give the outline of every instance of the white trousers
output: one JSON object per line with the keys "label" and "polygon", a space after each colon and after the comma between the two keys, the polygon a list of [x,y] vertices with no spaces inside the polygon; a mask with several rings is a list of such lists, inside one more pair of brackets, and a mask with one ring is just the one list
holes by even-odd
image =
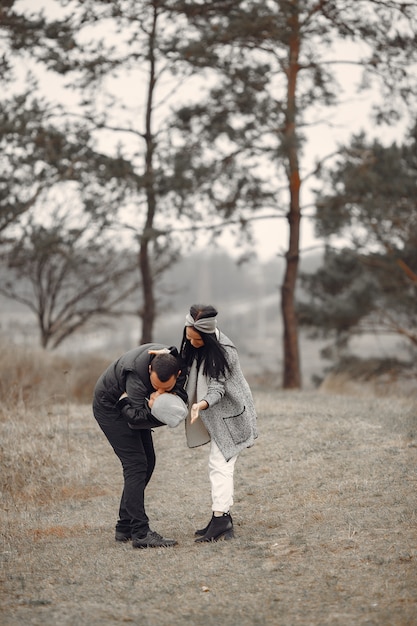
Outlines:
{"label": "white trousers", "polygon": [[211,439],[208,467],[212,498],[212,511],[219,511],[227,513],[233,504],[234,486],[234,467],[237,459],[237,455],[226,461],[215,442]]}

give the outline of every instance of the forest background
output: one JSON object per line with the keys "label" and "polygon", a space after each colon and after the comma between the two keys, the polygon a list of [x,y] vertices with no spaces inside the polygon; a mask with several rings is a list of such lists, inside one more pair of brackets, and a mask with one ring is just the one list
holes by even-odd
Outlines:
{"label": "forest background", "polygon": [[[1,620],[5,625],[34,624],[227,624],[413,625],[416,613],[416,327],[417,251],[416,2],[385,0],[226,0],[209,2],[165,0],[0,0],[0,157],[1,355],[0,362]],[[153,339],[179,344],[188,305],[201,299],[219,306],[219,326],[235,341],[257,405],[260,437],[243,455],[236,475],[235,541],[203,546],[194,543],[194,533],[209,508],[204,449],[187,450],[182,429],[158,429],[154,436],[158,462],[148,493],[148,510],[157,530],[179,539],[175,550],[135,551],[128,545],[115,545],[113,531],[122,478],[117,460],[91,415],[91,394],[97,377],[110,360],[139,342]]]}
{"label": "forest background", "polygon": [[[396,358],[415,348],[416,231],[415,132],[415,7],[409,2],[366,2],[356,3],[283,1],[267,3],[115,2],[44,1],[34,7],[23,0],[2,4],[4,91],[1,123],[4,170],[1,200],[1,293],[32,312],[43,348],[75,349],[102,345],[110,356],[112,338],[116,336],[115,352],[154,338],[171,342],[181,328],[184,311],[193,301],[212,299],[224,316],[222,323],[255,371],[280,377],[285,388],[300,387],[312,374],[302,375],[302,354],[320,381],[322,341],[311,352],[299,342],[302,323],[318,338],[330,340],[326,355],[336,362],[352,350],[352,337],[376,334],[384,355],[391,345]],[[5,334],[24,343],[32,334],[13,308],[3,305]],[[228,278],[229,259],[206,254],[222,244],[235,260],[248,260]],[[309,255],[301,226],[312,236],[311,223],[323,256]],[[253,255],[265,256],[265,239],[274,241],[276,256],[266,264],[255,264]],[[342,112],[354,111],[354,135],[349,139]],[[259,224],[267,224],[268,236],[259,237]],[[324,140],[325,130],[331,134],[331,152]],[[373,122],[376,139],[364,132]],[[366,343],[360,344],[360,353],[371,356]],[[186,257],[196,270],[188,271]],[[311,276],[303,277],[303,266]]]}

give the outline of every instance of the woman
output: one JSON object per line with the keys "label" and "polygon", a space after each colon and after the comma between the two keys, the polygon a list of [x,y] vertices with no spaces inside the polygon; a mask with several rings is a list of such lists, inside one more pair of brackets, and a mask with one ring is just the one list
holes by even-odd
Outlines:
{"label": "woman", "polygon": [[234,468],[239,451],[251,446],[257,437],[256,424],[256,413],[250,388],[242,373],[237,351],[231,340],[217,328],[217,311],[212,305],[192,305],[186,318],[180,354],[188,370],[188,379],[185,387],[188,394],[190,410],[186,420],[186,431],[188,447],[195,447],[210,442],[210,449],[208,466],[212,498],[212,516],[208,525],[203,529],[196,531],[197,542],[215,541],[233,538],[233,525],[230,509],[233,503],[234,483]]}

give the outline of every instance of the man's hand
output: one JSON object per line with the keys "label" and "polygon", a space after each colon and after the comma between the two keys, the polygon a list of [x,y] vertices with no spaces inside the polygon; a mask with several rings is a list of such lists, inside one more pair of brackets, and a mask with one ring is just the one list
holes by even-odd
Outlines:
{"label": "man's hand", "polygon": [[166,392],[158,390],[157,390],[151,394],[148,402],[149,408],[152,408],[154,402],[156,398]]}

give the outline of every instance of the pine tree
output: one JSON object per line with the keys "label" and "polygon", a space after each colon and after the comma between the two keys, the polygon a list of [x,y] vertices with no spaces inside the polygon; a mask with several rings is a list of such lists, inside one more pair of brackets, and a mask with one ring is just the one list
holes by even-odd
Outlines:
{"label": "pine tree", "polygon": [[[243,205],[269,207],[288,221],[288,246],[285,254],[286,270],[281,288],[281,305],[284,327],[284,388],[298,388],[301,384],[297,318],[295,297],[300,255],[300,223],[303,211],[301,199],[304,127],[311,123],[318,111],[338,105],[339,88],[333,69],[344,59],[336,59],[333,46],[338,41],[361,42],[362,46],[356,64],[364,69],[363,89],[377,80],[383,96],[382,104],[376,113],[377,121],[396,122],[401,110],[397,100],[414,105],[416,85],[412,67],[416,59],[415,6],[410,2],[367,0],[311,0],[231,1],[224,3],[202,3],[188,1],[173,3],[186,14],[194,30],[184,46],[183,56],[197,67],[207,69],[219,79],[203,103],[180,112],[184,132],[190,128],[191,141],[198,132],[198,142],[194,142],[197,163],[206,161],[214,151],[229,189],[235,191],[227,196],[229,215],[241,211]],[[201,154],[204,140],[207,150]],[[209,198],[213,202],[212,186]]]}
{"label": "pine tree", "polygon": [[[369,332],[397,334],[406,339],[410,346],[417,347],[417,311],[416,307],[417,287],[417,126],[404,143],[384,146],[378,141],[369,142],[363,134],[353,137],[349,146],[342,150],[335,164],[322,172],[323,186],[317,193],[317,230],[329,243],[322,266],[316,273],[302,275],[302,285],[308,295],[304,297],[299,308],[302,321],[325,336],[333,336],[339,346],[347,346],[352,335]],[[333,236],[340,236],[350,246],[339,250],[330,248]]]}

